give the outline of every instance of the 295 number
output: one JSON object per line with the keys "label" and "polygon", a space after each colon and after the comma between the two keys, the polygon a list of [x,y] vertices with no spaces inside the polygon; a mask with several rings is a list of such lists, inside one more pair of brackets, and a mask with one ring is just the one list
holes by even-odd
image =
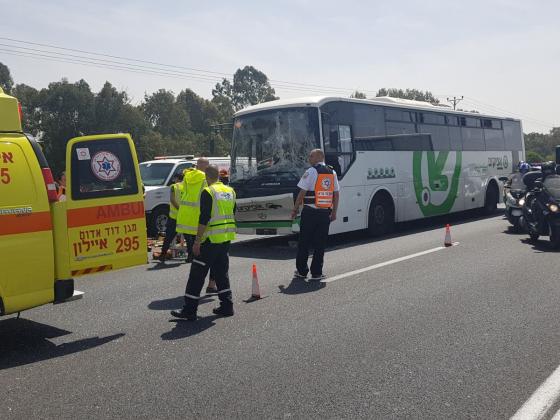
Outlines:
{"label": "295 number", "polygon": [[138,235],[133,237],[117,238],[116,240],[117,244],[117,248],[116,252],[119,253],[134,251],[138,250],[140,245]]}

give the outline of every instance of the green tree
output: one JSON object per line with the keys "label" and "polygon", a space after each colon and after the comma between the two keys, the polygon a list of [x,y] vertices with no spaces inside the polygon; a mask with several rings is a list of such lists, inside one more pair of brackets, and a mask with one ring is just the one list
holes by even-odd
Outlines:
{"label": "green tree", "polygon": [[14,82],[11,76],[10,70],[7,66],[0,62],[0,88],[2,88],[3,89],[5,93],[10,94],[13,86]]}
{"label": "green tree", "polygon": [[217,109],[218,115],[218,122],[224,123],[231,120],[235,111],[232,103],[231,99],[225,96],[218,95],[220,96],[214,96],[211,101]]}
{"label": "green tree", "polygon": [[59,172],[65,168],[65,154],[67,141],[73,137],[91,133],[95,123],[95,112],[94,95],[88,85],[83,79],[73,84],[64,79],[62,81],[49,84],[48,88],[42,90],[40,94],[41,108],[41,129],[43,136],[45,154],[55,172]]}
{"label": "green tree", "polygon": [[434,104],[439,104],[439,100],[429,91],[422,91],[415,89],[390,89],[382,88],[377,92],[376,97],[387,96],[397,98],[428,102]]}
{"label": "green tree", "polygon": [[185,136],[188,132],[190,127],[190,122],[186,110],[177,104],[174,93],[165,89],[161,89],[151,95],[146,95],[142,107],[146,119],[152,129],[162,134],[162,136],[168,138]]}
{"label": "green tree", "polygon": [[112,133],[122,131],[122,116],[124,109],[128,102],[128,98],[126,92],[120,92],[107,81],[99,93],[95,97],[94,101],[95,113],[95,133]]}
{"label": "green tree", "polygon": [[36,137],[40,136],[41,132],[41,120],[42,110],[41,105],[42,105],[40,92],[33,87],[23,84],[18,84],[12,89],[11,94],[18,99],[22,107],[23,115],[22,123],[24,131],[31,134]]}
{"label": "green tree", "polygon": [[216,85],[212,92],[213,96],[224,96],[230,99],[232,105],[235,110],[239,110],[248,106],[277,99],[275,95],[275,91],[271,86],[267,76],[262,72],[251,66],[246,66],[242,69],[238,69],[233,76],[233,85],[226,79]]}
{"label": "green tree", "polygon": [[192,132],[209,134],[211,130],[211,123],[216,119],[217,113],[216,107],[209,101],[199,96],[190,89],[186,89],[177,95],[177,103],[187,114],[191,123],[191,128]]}
{"label": "green tree", "polygon": [[529,152],[533,152],[539,155],[544,160],[555,160],[555,149],[557,145],[560,145],[560,127],[554,127],[547,133],[530,133],[524,135],[527,156]]}
{"label": "green tree", "polygon": [[530,163],[536,163],[541,162],[544,160],[542,156],[538,153],[534,151],[527,151],[526,154],[526,161]]}
{"label": "green tree", "polygon": [[367,99],[367,98],[366,94],[361,92],[357,90],[351,94],[350,97],[350,98],[361,99]]}

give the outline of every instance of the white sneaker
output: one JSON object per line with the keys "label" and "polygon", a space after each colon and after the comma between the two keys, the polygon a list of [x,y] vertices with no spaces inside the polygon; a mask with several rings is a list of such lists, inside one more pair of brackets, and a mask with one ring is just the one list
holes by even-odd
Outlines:
{"label": "white sneaker", "polygon": [[316,276],[312,276],[310,279],[310,281],[319,281],[325,279],[327,276],[323,274]]}
{"label": "white sneaker", "polygon": [[307,275],[304,275],[300,273],[296,270],[295,272],[294,270],[294,278],[301,279],[306,279],[307,277]]}

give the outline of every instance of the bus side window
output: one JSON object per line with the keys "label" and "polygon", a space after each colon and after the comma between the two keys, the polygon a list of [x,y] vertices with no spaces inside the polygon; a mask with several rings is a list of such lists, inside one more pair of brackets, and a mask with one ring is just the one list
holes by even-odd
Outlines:
{"label": "bus side window", "polygon": [[328,127],[328,139],[324,139],[325,145],[326,163],[330,166],[332,166],[340,177],[344,175],[350,166],[353,158],[353,150],[352,141],[351,126],[347,125],[332,125]]}

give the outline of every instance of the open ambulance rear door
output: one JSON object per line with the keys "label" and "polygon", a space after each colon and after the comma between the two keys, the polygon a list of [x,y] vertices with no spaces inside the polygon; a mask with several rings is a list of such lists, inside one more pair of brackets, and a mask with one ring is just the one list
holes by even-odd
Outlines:
{"label": "open ambulance rear door", "polygon": [[60,279],[140,265],[147,263],[147,240],[142,187],[136,151],[131,137],[127,134],[114,134],[110,135],[97,135],[74,138],[68,142],[66,158],[66,200],[56,204],[54,214],[56,257],[56,277]]}

